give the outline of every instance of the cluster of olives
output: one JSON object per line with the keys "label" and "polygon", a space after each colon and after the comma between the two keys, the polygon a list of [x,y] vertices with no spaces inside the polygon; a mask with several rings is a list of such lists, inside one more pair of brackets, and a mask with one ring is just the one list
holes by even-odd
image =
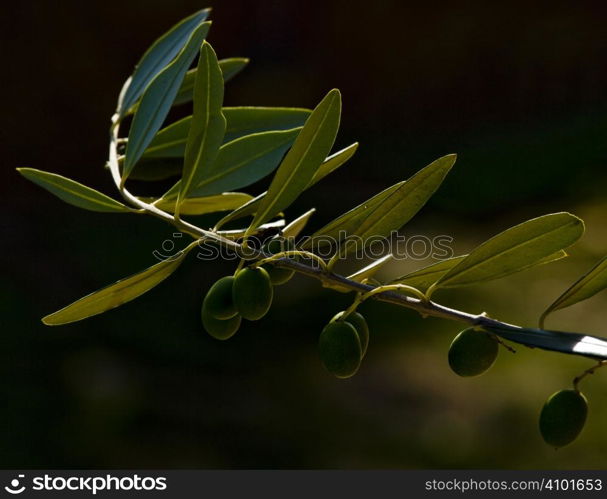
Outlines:
{"label": "cluster of olives", "polygon": [[[242,318],[253,321],[261,319],[270,309],[273,299],[273,286],[286,283],[293,275],[295,271],[275,267],[270,262],[256,268],[246,267],[238,271],[235,276],[227,276],[220,279],[210,288],[203,301],[201,314],[203,326],[210,335],[219,340],[225,340],[234,335],[240,326]],[[274,239],[264,246],[265,251],[273,255],[282,250],[282,241]]]}
{"label": "cluster of olives", "polygon": [[326,369],[339,378],[348,378],[354,375],[358,370],[362,360],[366,353],[369,342],[369,329],[365,318],[359,312],[352,312],[347,315],[342,311],[335,315],[322,331],[318,343],[320,358]]}
{"label": "cluster of olives", "polygon": [[[561,390],[549,397],[542,409],[539,420],[539,426],[542,437],[547,444],[556,447],[562,447],[574,441],[583,429],[587,415],[587,401],[584,395],[577,390]],[[451,369],[457,374],[464,377],[477,376],[487,371],[495,362],[498,352],[498,343],[493,337],[485,332],[473,328],[469,328],[460,332],[453,341],[449,349],[448,358]]]}

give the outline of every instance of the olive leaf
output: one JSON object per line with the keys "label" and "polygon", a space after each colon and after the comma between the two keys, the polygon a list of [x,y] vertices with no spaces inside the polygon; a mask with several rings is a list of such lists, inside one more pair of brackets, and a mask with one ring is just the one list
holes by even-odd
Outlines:
{"label": "olive leaf", "polygon": [[226,125],[226,120],[222,112],[222,107],[224,91],[224,83],[215,52],[206,41],[201,48],[194,91],[194,103],[193,120],[189,131],[184,158],[184,167],[177,200],[176,214],[178,214],[180,204],[199,184],[201,180],[208,177],[224,137]]}
{"label": "olive leaf", "polygon": [[[222,145],[219,150],[214,162],[210,165],[206,173],[201,177],[196,185],[191,187],[188,197],[202,197],[244,187],[254,183],[272,172],[278,165],[287,150],[292,144],[300,129],[264,132],[248,135]],[[166,199],[176,198],[181,188],[181,179],[162,197]]]}
{"label": "olive leaf", "polygon": [[276,171],[267,193],[262,199],[251,224],[249,231],[253,231],[259,226],[290,205],[308,185],[316,172],[329,153],[335,140],[339,126],[341,111],[341,95],[337,89],[333,89],[327,94],[310,115],[291,148]]}
{"label": "olive leaf", "polygon": [[228,125],[226,129],[225,141],[230,141],[242,136],[264,131],[277,130],[284,130],[291,129],[303,126],[310,115],[312,111],[304,108],[276,107],[263,107],[244,106],[240,107],[225,107],[224,112]]}
{"label": "olive leaf", "polygon": [[[460,263],[468,255],[463,255],[443,260],[435,263],[404,275],[393,280],[388,284],[405,284],[423,290],[428,288],[442,277],[454,267]],[[564,249],[539,260],[531,263],[525,267],[515,270],[524,270],[531,267],[553,262],[559,260],[568,256]],[[469,284],[475,284],[474,281]]]}
{"label": "olive leaf", "polygon": [[607,339],[595,336],[575,333],[536,329],[532,328],[525,328],[504,324],[495,323],[490,325],[483,324],[482,328],[504,339],[531,347],[536,347],[541,349],[594,358],[597,359],[607,359]]}
{"label": "olive leaf", "polygon": [[76,301],[62,309],[46,316],[41,321],[46,325],[55,326],[75,322],[104,312],[117,307],[138,297],[156,286],[176,270],[182,262],[187,254],[196,244],[195,242],[172,257],[154,265],[143,271],[121,280],[88,295]]}
{"label": "olive leaf", "polygon": [[[327,157],[314,176],[306,188],[307,189],[311,187],[327,175],[338,168],[351,158],[358,147],[358,143],[355,143]],[[244,217],[252,215],[256,212],[261,200],[266,196],[267,192],[264,192],[233,212],[227,215],[218,222],[217,227],[220,227],[231,221]]]}
{"label": "olive leaf", "polygon": [[[393,255],[389,254],[375,261],[347,277],[348,280],[362,283],[372,279],[375,274],[387,263],[394,259]],[[349,288],[337,284],[333,284],[329,287],[337,292],[347,293],[351,291]]]}
{"label": "olive leaf", "polygon": [[388,283],[391,284],[403,284],[423,290],[428,288],[455,266],[461,262],[467,255],[462,255],[443,260],[432,264],[394,279]]}
{"label": "olive leaf", "polygon": [[99,212],[130,212],[134,211],[121,203],[95,190],[63,176],[31,168],[17,168],[17,171],[26,178],[50,192],[67,203],[87,210]]}
{"label": "olive leaf", "polygon": [[208,32],[211,22],[205,22],[198,26],[193,32],[183,48],[172,62],[163,69],[154,77],[145,90],[133,118],[129,134],[124,160],[122,178],[124,182],[135,165],[162,125],[169,111],[185,74]]}
{"label": "olive leaf", "polygon": [[315,212],[315,208],[313,208],[308,211],[297,218],[284,227],[282,231],[282,236],[286,239],[292,238],[296,238],[306,226],[310,218]]}
{"label": "olive leaf", "polygon": [[[233,210],[253,199],[251,195],[239,192],[224,192],[216,195],[186,198],[180,206],[180,213],[187,215],[200,215],[224,211]],[[157,208],[172,213],[175,211],[176,199],[167,199],[163,197],[154,203]]]}
{"label": "olive leaf", "polygon": [[393,260],[393,255],[388,254],[354,273],[348,276],[347,279],[357,282],[363,282],[371,278],[386,264]]}
{"label": "olive leaf", "polygon": [[565,308],[587,299],[593,296],[607,287],[607,256],[603,258],[573,284],[550,305],[542,315],[542,320],[551,313],[557,310]]}
{"label": "olive leaf", "polygon": [[[219,60],[218,62],[223,75],[224,83],[227,82],[244,69],[249,62],[249,58],[230,58]],[[185,76],[181,86],[173,103],[173,105],[177,105],[189,102],[193,99],[193,92],[197,69],[197,68],[188,71]]]}
{"label": "olive leaf", "polygon": [[203,9],[184,19],[174,26],[167,32],[153,43],[138,62],[132,75],[125,83],[120,94],[117,110],[118,115],[122,117],[131,109],[141,96],[148,85],[160,71],[168,65],[182,49],[192,34],[208,17],[211,9]]}
{"label": "olive leaf", "polygon": [[[433,162],[406,181],[399,182],[342,215],[319,230],[310,238],[305,247],[317,246],[333,241],[341,241],[345,238],[352,236],[360,236],[363,246],[367,244],[372,236],[386,236],[392,231],[401,227],[411,219],[423,206],[432,195],[436,191],[455,162],[456,155],[448,155]],[[356,246],[345,244],[342,251],[344,255]]]}
{"label": "olive leaf", "polygon": [[135,166],[128,177],[132,180],[155,181],[164,180],[181,175],[183,168],[183,158],[147,158],[143,157]]}
{"label": "olive leaf", "polygon": [[584,225],[582,220],[568,213],[563,212],[543,216],[526,221],[495,236],[479,246],[435,283],[435,288],[445,288],[461,286],[496,279],[528,268],[564,248],[568,247],[581,237],[584,231]]}
{"label": "olive leaf", "polygon": [[[255,133],[276,130],[286,130],[303,126],[311,111],[306,109],[294,108],[248,107],[224,107],[222,111],[226,119],[226,131],[223,142],[229,142],[241,137]],[[155,157],[184,157],[188,133],[192,120],[192,116],[188,116],[164,128],[158,132],[144,154],[144,158]]]}
{"label": "olive leaf", "polygon": [[346,162],[352,157],[358,148],[359,144],[356,142],[349,146],[327,157],[317,170],[309,184],[307,185],[306,189],[308,189],[319,182]]}

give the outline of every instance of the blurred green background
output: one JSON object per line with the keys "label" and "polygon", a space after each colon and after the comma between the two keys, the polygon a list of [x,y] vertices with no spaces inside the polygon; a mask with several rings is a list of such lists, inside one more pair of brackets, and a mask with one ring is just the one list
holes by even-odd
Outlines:
{"label": "blurred green background", "polygon": [[[461,379],[450,372],[446,359],[448,345],[460,326],[383,304],[367,303],[362,308],[373,330],[369,352],[357,376],[344,382],[327,375],[316,354],[317,335],[331,316],[348,305],[350,297],[322,289],[319,284],[299,277],[277,290],[276,305],[262,322],[246,323],[230,342],[214,341],[201,330],[198,313],[203,294],[217,278],[234,270],[231,263],[204,263],[190,257],[174,276],[140,299],[101,316],[60,328],[43,327],[39,318],[94,290],[154,263],[152,252],[173,235],[170,227],[150,218],[86,213],[66,205],[19,177],[13,168],[27,166],[57,172],[112,194],[111,181],[103,169],[109,121],[121,84],[147,45],[176,21],[205,5],[193,0],[108,2],[37,1],[6,4],[2,17],[3,84],[1,129],[3,190],[2,331],[0,338],[0,463],[1,467],[329,468],[603,468],[607,451],[607,373],[599,373],[583,384],[591,406],[587,427],[577,442],[556,452],[541,441],[536,420],[544,400],[592,363],[588,360],[521,348],[515,356],[503,350],[496,365],[483,378]],[[607,8],[599,2],[461,2],[440,4],[401,1],[264,1],[226,0],[215,3],[210,41],[221,57],[250,56],[251,67],[229,84],[225,102],[230,105],[291,105],[313,107],[331,87],[341,88],[345,105],[337,148],[359,139],[361,149],[348,165],[303,195],[287,213],[293,217],[312,206],[318,207],[311,230],[446,153],[458,152],[459,160],[442,189],[403,234],[451,234],[455,253],[462,254],[493,234],[533,216],[566,209],[586,219],[587,233],[568,259],[488,284],[434,296],[440,302],[523,325],[534,325],[540,312],[584,270],[607,251],[606,213],[607,151]],[[606,293],[548,319],[551,328],[606,335]],[[398,261],[382,273],[392,277],[427,262]],[[259,193],[268,182],[262,182],[251,190]]]}

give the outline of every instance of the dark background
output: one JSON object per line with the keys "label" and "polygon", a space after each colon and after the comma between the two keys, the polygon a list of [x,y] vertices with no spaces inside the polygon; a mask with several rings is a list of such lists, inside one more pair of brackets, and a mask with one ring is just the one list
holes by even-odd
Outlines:
{"label": "dark background", "polygon": [[[496,367],[479,379],[460,379],[449,371],[445,352],[459,325],[434,319],[422,320],[412,312],[373,302],[362,306],[372,328],[371,348],[357,377],[339,381],[324,372],[315,351],[317,335],[330,317],[348,304],[350,297],[333,293],[299,276],[278,290],[273,311],[259,323],[247,323],[230,342],[216,342],[202,331],[198,314],[203,293],[219,277],[233,271],[232,263],[202,263],[191,257],[175,275],[143,297],[106,314],[67,326],[48,329],[38,319],[79,297],[155,262],[152,252],[172,237],[171,227],[144,217],[90,213],[64,204],[19,176],[13,168],[23,165],[64,174],[112,195],[112,182],[104,169],[109,121],[120,87],[147,46],[174,23],[205,5],[190,0],[109,2],[11,2],[2,14],[2,227],[3,237],[0,355],[0,467],[368,468],[568,468],[601,468],[607,451],[605,372],[585,382],[591,406],[587,428],[576,443],[555,453],[540,440],[536,419],[545,398],[590,364],[587,360],[525,349],[514,356],[502,351]],[[570,210],[587,220],[587,233],[568,260],[468,290],[437,295],[445,303],[522,324],[534,324],[539,314],[574,278],[607,251],[605,186],[607,179],[607,9],[597,2],[450,2],[263,1],[227,0],[215,3],[210,40],[220,57],[249,56],[252,64],[227,87],[227,105],[287,105],[313,107],[332,86],[342,89],[344,108],[337,148],[358,140],[362,143],[354,160],[307,193],[288,210],[290,217],[317,206],[311,230],[446,153],[458,152],[459,160],[442,189],[403,234],[452,234],[456,254],[464,253],[482,240],[522,220],[553,211]],[[552,317],[551,327],[605,334],[605,295]],[[398,261],[383,273],[391,277],[428,262]],[[259,193],[268,182],[262,182],[251,190]]]}

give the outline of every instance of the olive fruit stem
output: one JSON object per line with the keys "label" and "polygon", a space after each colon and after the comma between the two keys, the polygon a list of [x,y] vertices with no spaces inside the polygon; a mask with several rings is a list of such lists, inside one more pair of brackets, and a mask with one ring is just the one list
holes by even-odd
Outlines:
{"label": "olive fruit stem", "polygon": [[393,290],[398,291],[404,291],[414,295],[421,301],[426,301],[426,295],[422,292],[416,288],[407,285],[401,284],[393,284],[391,285],[380,285],[362,295],[361,300],[362,301],[372,297],[377,294],[380,293]]}
{"label": "olive fruit stem", "polygon": [[357,307],[362,303],[364,294],[358,292],[355,299],[353,302],[349,307],[345,309],[340,319],[344,319],[355,311],[356,311]]}
{"label": "olive fruit stem", "polygon": [[589,375],[595,374],[594,372],[607,364],[607,360],[602,360],[590,368],[584,371],[573,379],[573,386],[576,391],[579,391],[578,385],[583,379]]}

